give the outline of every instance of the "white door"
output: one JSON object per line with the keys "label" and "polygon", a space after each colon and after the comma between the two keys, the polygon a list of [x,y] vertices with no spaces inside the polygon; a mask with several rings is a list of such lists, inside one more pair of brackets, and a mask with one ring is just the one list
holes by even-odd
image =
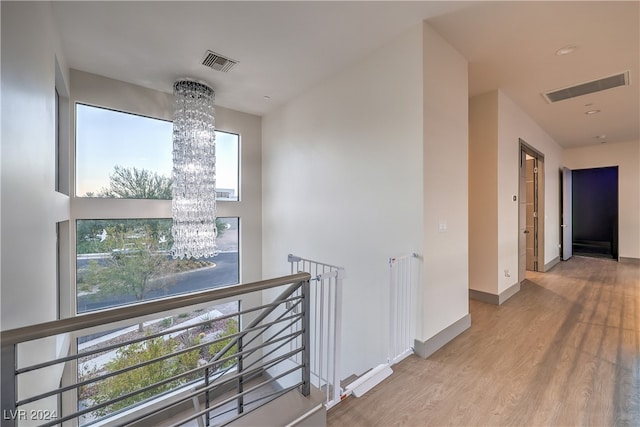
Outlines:
{"label": "white door", "polygon": [[572,257],[572,173],[570,169],[564,167],[562,171],[562,190],[563,194],[562,207],[561,227],[562,233],[562,259],[567,260]]}

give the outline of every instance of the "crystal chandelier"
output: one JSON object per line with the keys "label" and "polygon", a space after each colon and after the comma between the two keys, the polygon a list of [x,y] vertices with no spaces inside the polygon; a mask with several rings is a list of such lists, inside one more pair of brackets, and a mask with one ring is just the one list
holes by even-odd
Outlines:
{"label": "crystal chandelier", "polygon": [[179,80],[174,83],[174,99],[175,106],[173,128],[173,164],[172,205],[173,225],[172,230],[173,240],[172,257],[177,258],[195,258],[210,257],[216,254],[216,195],[215,152],[214,91],[205,84],[188,80]]}

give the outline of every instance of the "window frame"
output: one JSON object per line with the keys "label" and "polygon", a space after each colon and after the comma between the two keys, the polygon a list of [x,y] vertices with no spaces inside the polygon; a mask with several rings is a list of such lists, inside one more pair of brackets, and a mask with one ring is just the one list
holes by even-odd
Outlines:
{"label": "window frame", "polygon": [[[76,163],[77,143],[77,105],[89,106],[146,118],[155,119],[173,123],[172,121],[157,114],[145,114],[98,104],[87,100],[73,99],[71,103],[72,113],[72,125],[73,138],[71,158],[69,163],[71,186],[70,197],[71,201],[69,222],[70,226],[69,240],[71,248],[70,270],[71,304],[69,315],[74,316],[88,313],[89,311],[78,312],[78,292],[76,263],[78,255],[76,246],[77,238],[77,221],[101,219],[107,220],[130,219],[164,219],[172,217],[171,207],[172,199],[130,199],[78,196],[76,192],[77,182]],[[241,187],[242,135],[238,132],[216,129],[216,131],[237,136],[237,200],[217,200],[217,204],[224,205],[224,214],[217,212],[219,218],[238,218],[238,263],[237,268],[238,282],[227,286],[234,286],[242,283],[242,240],[241,236],[242,218],[240,204],[242,191]],[[194,291],[194,293],[200,292],[206,289]]]}

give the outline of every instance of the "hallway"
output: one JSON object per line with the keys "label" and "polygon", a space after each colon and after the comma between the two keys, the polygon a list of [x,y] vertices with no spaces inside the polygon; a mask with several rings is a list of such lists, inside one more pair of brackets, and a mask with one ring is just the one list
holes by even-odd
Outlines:
{"label": "hallway", "polygon": [[361,398],[350,397],[328,413],[328,426],[530,426],[534,425],[555,426],[636,426],[640,423],[640,264],[622,264],[609,260],[575,257],[546,273],[528,273],[521,291],[500,307],[470,300],[472,327],[426,360],[413,356],[393,367],[394,374]]}

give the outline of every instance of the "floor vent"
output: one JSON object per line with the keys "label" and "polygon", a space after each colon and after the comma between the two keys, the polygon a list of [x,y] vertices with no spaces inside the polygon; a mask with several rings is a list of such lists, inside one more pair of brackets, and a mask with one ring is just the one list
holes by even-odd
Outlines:
{"label": "floor vent", "polygon": [[621,86],[629,85],[629,71],[621,73],[596,80],[564,88],[551,91],[543,94],[544,98],[550,103],[556,102],[572,98],[597,92]]}
{"label": "floor vent", "polygon": [[202,65],[209,67],[217,71],[226,72],[230,71],[237,63],[237,61],[227,58],[223,56],[212,51],[208,50],[205,55],[202,61]]}

